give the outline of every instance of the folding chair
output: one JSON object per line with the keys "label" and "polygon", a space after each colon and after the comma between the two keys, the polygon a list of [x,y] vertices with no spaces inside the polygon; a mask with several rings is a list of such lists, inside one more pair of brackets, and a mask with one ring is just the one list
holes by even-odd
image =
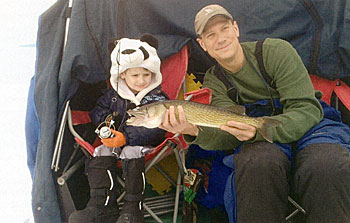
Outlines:
{"label": "folding chair", "polygon": [[[84,164],[84,160],[88,157],[92,157],[93,152],[95,147],[88,142],[83,139],[75,129],[74,126],[78,124],[84,124],[86,123],[76,122],[74,117],[88,117],[87,112],[73,111],[68,106],[67,117],[67,121],[68,127],[74,138],[77,143],[74,151],[61,176],[57,180],[58,185],[63,186],[63,191],[67,192],[67,186],[66,182],[78,168],[81,168]],[[146,163],[145,172],[147,173],[148,170],[164,157],[174,152],[180,157],[177,147],[178,144],[184,144],[176,137],[168,137],[165,141],[154,149],[150,154],[146,155]],[[146,199],[143,205],[144,209],[148,212],[149,216],[151,216],[158,222],[162,222],[162,221],[157,214],[165,214],[174,211],[173,209],[169,209],[165,210],[160,207],[156,209],[162,209],[161,212],[154,212],[148,205],[154,203],[156,198],[151,199]],[[157,198],[157,202],[163,202],[163,206],[175,206],[175,213],[177,213],[177,204],[169,205],[169,202],[164,201],[178,201],[179,197],[180,187],[176,188],[178,189],[176,200],[172,199],[169,199],[169,196],[161,196]],[[86,157],[82,157],[78,162],[71,166],[71,162],[78,151],[79,147]],[[73,203],[66,202],[70,208],[70,212],[75,210]],[[123,181],[119,176],[117,180],[123,187],[124,185]],[[118,199],[118,203],[120,203],[125,193],[122,193]],[[66,201],[71,199],[67,199],[67,195],[64,195]],[[181,181],[176,183],[181,186]],[[115,165],[121,165],[119,163]]]}
{"label": "folding chair", "polygon": [[[96,145],[92,145],[79,134],[75,126],[91,122],[87,111],[79,111],[71,109],[70,101],[67,101],[63,114],[54,151],[51,167],[56,173],[60,168],[60,161],[62,150],[62,146],[63,140],[67,126],[76,143],[73,151],[61,174],[57,179],[58,189],[58,194],[63,207],[62,214],[62,219],[68,219],[69,216],[76,208],[69,188],[67,182],[77,170],[84,166],[84,161],[87,157],[91,158],[93,154]],[[150,153],[145,156],[146,163],[145,172],[154,166],[167,179],[172,181],[156,164],[164,157],[174,153],[178,164],[179,169],[177,182],[171,182],[176,188],[176,193],[172,197],[168,195],[149,198],[146,198],[143,204],[144,209],[146,212],[145,217],[151,216],[158,222],[162,222],[158,215],[174,212],[173,218],[173,222],[177,222],[177,218],[179,205],[180,193],[182,189],[181,185],[183,174],[182,172],[186,171],[182,160],[184,160],[184,154],[182,151],[188,146],[181,138],[181,136],[168,134],[166,140],[158,146]],[[180,91],[181,85],[184,82],[187,69],[188,57],[186,45],[181,51],[162,62],[161,70],[163,75],[162,87],[171,99],[175,99]],[[74,160],[79,151],[82,151],[85,156],[81,157],[78,161],[73,164]],[[123,181],[120,177],[116,180],[123,186]],[[124,193],[118,198],[118,203],[121,203]],[[115,165],[121,166],[120,163]]]}
{"label": "folding chair", "polygon": [[315,89],[321,91],[323,94],[321,99],[329,105],[330,105],[334,107],[342,113],[342,118],[344,123],[350,125],[350,87],[344,82],[339,79],[331,80],[325,79],[315,75],[309,74],[310,77],[313,85]]}

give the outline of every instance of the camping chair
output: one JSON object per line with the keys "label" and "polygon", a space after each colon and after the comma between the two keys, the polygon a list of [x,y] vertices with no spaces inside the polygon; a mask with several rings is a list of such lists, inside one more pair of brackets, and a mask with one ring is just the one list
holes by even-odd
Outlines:
{"label": "camping chair", "polygon": [[350,87],[344,82],[339,79],[331,80],[326,79],[315,75],[310,74],[310,77],[313,85],[315,89],[321,91],[323,94],[321,99],[329,105],[330,105],[334,107],[342,113],[343,122],[349,125],[350,125]]}
{"label": "camping chair", "polygon": [[[144,201],[143,206],[146,212],[145,217],[152,216],[158,222],[162,222],[158,215],[174,212],[173,218],[173,222],[177,222],[178,209],[179,205],[180,193],[182,189],[181,185],[183,174],[186,170],[184,166],[184,150],[187,146],[179,135],[168,134],[166,140],[158,146],[150,153],[145,156],[146,162],[145,173],[152,167],[156,167],[164,177],[170,181],[176,188],[175,199],[168,195],[149,198]],[[95,147],[99,142],[97,141],[92,145],[77,132],[76,126],[91,122],[87,111],[79,111],[71,109],[70,101],[67,101],[60,126],[53,156],[51,167],[56,173],[59,169],[60,161],[62,150],[62,144],[65,133],[66,126],[68,123],[68,128],[76,143],[74,149],[61,174],[57,179],[58,187],[58,195],[61,199],[62,213],[62,218],[67,220],[71,212],[77,209],[67,182],[76,172],[84,166],[85,157],[92,158]],[[187,47],[184,47],[180,52],[163,61],[161,70],[163,75],[162,87],[171,99],[175,99],[180,91],[181,84],[184,82],[187,69]],[[173,182],[165,173],[155,165],[163,158],[174,153],[179,167],[177,182]],[[79,151],[83,152],[84,156],[82,157],[72,165]],[[116,180],[124,187],[123,179],[119,178]],[[120,203],[125,193],[122,193],[117,202]],[[174,207],[174,209],[169,209],[169,207]],[[119,167],[121,166],[119,161]]]}
{"label": "camping chair", "polygon": [[[86,123],[79,122],[80,118],[84,118],[88,117],[88,113],[79,111],[72,111],[68,106],[67,117],[67,121],[68,127],[73,136],[76,142],[75,150],[74,151],[63,171],[62,175],[57,179],[57,183],[62,187],[62,191],[61,196],[66,201],[65,204],[67,204],[70,211],[67,211],[67,218],[71,212],[75,210],[73,202],[67,202],[69,197],[67,184],[66,185],[67,180],[71,177],[76,170],[80,168],[84,165],[84,161],[87,157],[91,158],[95,147],[81,137],[79,133],[75,130],[74,126]],[[177,137],[168,137],[165,141],[154,149],[150,154],[146,155],[146,163],[145,172],[146,172],[165,156],[169,155],[173,152],[177,154],[180,158],[180,153],[177,149],[177,145],[181,143]],[[144,209],[148,212],[147,216],[151,216],[158,222],[163,222],[158,216],[158,214],[165,214],[174,211],[173,209],[165,209],[158,207],[158,209],[162,209],[161,212],[153,211],[151,207],[148,206],[154,203],[160,203],[162,202],[164,206],[174,206],[174,204],[168,203],[175,201],[174,199],[169,199],[169,196],[159,196],[158,198],[146,199],[143,205]],[[80,158],[78,162],[71,166],[72,161],[76,154],[80,149],[85,155],[84,157]],[[123,180],[118,176],[117,180],[123,187],[124,185]],[[120,203],[124,195],[124,191],[118,198],[118,203]],[[181,188],[179,186],[177,189],[177,194],[179,194]],[[176,204],[175,207],[175,213],[177,213],[178,207]],[[176,185],[180,185],[181,181],[176,183]],[[179,196],[177,196],[177,202],[178,204]],[[120,161],[116,165],[120,166]],[[165,174],[164,171],[160,173]],[[169,177],[165,175],[167,178]]]}

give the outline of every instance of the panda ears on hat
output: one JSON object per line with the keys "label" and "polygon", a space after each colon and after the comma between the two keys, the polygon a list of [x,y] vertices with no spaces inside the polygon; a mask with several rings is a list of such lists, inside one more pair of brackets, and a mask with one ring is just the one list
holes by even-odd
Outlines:
{"label": "panda ears on hat", "polygon": [[119,38],[113,37],[115,38],[111,38],[108,42],[108,49],[110,55],[113,51],[119,40]]}
{"label": "panda ears on hat", "polygon": [[[157,51],[158,47],[158,40],[152,35],[148,33],[145,34],[141,36],[140,41],[145,42],[146,42],[151,46],[155,48]],[[114,37],[109,40],[108,45],[109,54],[111,54],[115,47],[117,45],[120,38]]]}
{"label": "panda ears on hat", "polygon": [[140,41],[145,42],[146,42],[151,46],[157,50],[158,48],[158,40],[152,35],[148,33],[144,34],[140,39]]}

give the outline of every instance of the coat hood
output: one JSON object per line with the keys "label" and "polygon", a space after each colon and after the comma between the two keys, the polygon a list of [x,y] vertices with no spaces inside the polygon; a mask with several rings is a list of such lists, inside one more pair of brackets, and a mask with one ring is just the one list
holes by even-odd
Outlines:
{"label": "coat hood", "polygon": [[[123,38],[118,41],[111,54],[111,62],[112,64],[110,72],[111,74],[110,81],[112,86],[117,93],[123,98],[127,99],[131,101],[137,105],[139,105],[142,98],[149,92],[161,84],[162,80],[162,75],[160,71],[160,67],[161,63],[160,59],[155,48],[150,45],[146,42],[136,39]],[[140,67],[147,69],[153,73],[152,77],[152,81],[150,85],[135,95],[131,91],[124,80],[120,78],[120,74],[130,68],[135,68]]]}

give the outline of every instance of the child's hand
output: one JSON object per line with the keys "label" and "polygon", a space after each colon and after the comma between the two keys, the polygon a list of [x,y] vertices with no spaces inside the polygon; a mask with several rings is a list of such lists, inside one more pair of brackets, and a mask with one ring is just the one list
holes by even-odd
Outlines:
{"label": "child's hand", "polygon": [[114,134],[114,137],[112,138],[107,138],[101,139],[101,142],[106,146],[111,148],[120,147],[126,144],[126,140],[124,134],[120,132],[113,129],[111,129],[112,134]]}

